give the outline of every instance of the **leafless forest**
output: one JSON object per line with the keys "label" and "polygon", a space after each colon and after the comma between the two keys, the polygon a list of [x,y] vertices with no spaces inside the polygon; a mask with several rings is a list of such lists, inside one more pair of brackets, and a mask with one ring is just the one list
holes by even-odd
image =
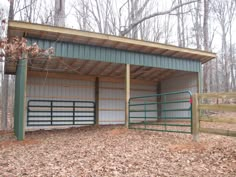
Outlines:
{"label": "leafless forest", "polygon": [[[211,51],[217,53],[217,58],[203,65],[203,88],[204,92],[236,91],[236,37],[233,36],[236,32],[236,0],[164,0],[160,1],[154,0],[122,0],[118,1],[110,0],[20,0],[10,0],[10,11],[9,19],[37,23],[60,26],[82,30],[122,36],[149,41],[158,42],[197,49]],[[14,76],[1,75],[1,100],[8,98],[7,109],[5,104],[1,104],[6,112],[3,112],[3,117],[7,115],[7,111],[10,115],[13,109],[14,87]],[[10,128],[12,125],[8,123],[7,127]]]}

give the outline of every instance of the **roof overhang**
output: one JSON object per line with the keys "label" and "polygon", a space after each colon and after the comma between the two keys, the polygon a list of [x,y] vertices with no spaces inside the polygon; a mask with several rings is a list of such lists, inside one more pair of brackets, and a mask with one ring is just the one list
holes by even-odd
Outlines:
{"label": "roof overhang", "polygon": [[216,54],[214,53],[193,49],[176,47],[176,46],[144,41],[142,40],[138,40],[122,37],[110,35],[91,32],[83,31],[72,29],[45,25],[29,23],[16,21],[9,21],[8,32],[8,36],[11,37],[17,36],[22,37],[31,37],[43,39],[72,42],[77,43],[92,45],[112,48],[138,52],[164,56],[175,57],[192,60],[198,60],[202,63],[205,63],[212,59],[216,58]]}

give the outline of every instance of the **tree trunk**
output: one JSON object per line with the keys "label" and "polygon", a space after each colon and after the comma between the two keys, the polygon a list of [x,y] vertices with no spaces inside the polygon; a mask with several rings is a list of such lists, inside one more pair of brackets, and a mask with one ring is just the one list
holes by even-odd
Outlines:
{"label": "tree trunk", "polygon": [[7,129],[8,125],[8,90],[9,80],[9,76],[4,74],[3,78],[2,87],[2,128],[3,130]]}
{"label": "tree trunk", "polygon": [[9,16],[9,20],[14,20],[14,0],[10,0],[10,7]]}
{"label": "tree trunk", "polygon": [[[203,28],[203,32],[204,50],[208,51],[209,49],[209,36],[208,27],[209,11],[209,3],[208,1],[210,0],[204,0],[204,11]],[[204,63],[203,72],[204,84],[203,89],[206,94],[208,91],[208,84],[207,80],[209,79],[208,76],[209,66],[207,62],[205,65]],[[198,3],[200,3],[199,0]]]}
{"label": "tree trunk", "polygon": [[64,27],[65,25],[65,0],[55,0],[55,11],[54,20],[54,24],[55,26],[59,26]]}
{"label": "tree trunk", "polygon": [[[2,87],[2,127],[0,128],[4,129],[7,129],[8,127],[8,92],[9,80],[9,76],[4,74],[4,76],[3,74]],[[8,19],[11,20],[15,19],[14,18],[14,0],[11,0],[10,2],[10,6]],[[3,73],[5,73],[5,71],[3,71]],[[4,70],[5,70],[5,66],[4,68]],[[5,63],[3,64],[5,65]]]}

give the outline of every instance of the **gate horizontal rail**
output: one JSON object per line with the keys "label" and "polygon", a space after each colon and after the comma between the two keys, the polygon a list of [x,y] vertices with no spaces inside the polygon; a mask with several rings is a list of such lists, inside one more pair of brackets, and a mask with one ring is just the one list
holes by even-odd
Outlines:
{"label": "gate horizontal rail", "polygon": [[[160,131],[173,132],[188,133],[192,133],[192,93],[189,91],[179,91],[177,92],[173,92],[158,94],[142,96],[132,97],[129,100],[129,128],[135,129],[150,130]],[[183,120],[181,119],[191,121],[187,124],[175,123],[167,123],[168,120]],[[189,131],[167,129],[168,126],[173,127],[189,127]],[[148,128],[149,125],[154,125],[163,126],[165,130],[156,128]],[[156,98],[157,100],[156,102],[152,101],[146,101],[151,98]],[[133,125],[144,125],[144,128],[137,127],[133,127]],[[169,98],[173,98],[174,95],[175,100],[169,100]],[[140,102],[143,98],[143,100],[140,104]]]}
{"label": "gate horizontal rail", "polygon": [[91,125],[95,124],[95,102],[91,101],[80,101],[60,100],[29,100],[27,106],[27,126],[53,126],[74,125]]}

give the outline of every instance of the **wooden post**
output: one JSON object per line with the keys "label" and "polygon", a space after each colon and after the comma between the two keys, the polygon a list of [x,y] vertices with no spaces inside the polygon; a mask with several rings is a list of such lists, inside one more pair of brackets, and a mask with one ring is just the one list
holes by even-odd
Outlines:
{"label": "wooden post", "polygon": [[198,95],[197,93],[193,95],[192,98],[193,99],[192,102],[192,127],[193,141],[197,142],[199,138],[199,117],[198,102]]}
{"label": "wooden post", "polygon": [[125,85],[125,125],[128,129],[129,112],[129,106],[130,90],[130,64],[126,64],[126,70]]}
{"label": "wooden post", "polygon": [[95,124],[96,126],[99,125],[99,77],[96,77],[95,84],[95,103],[96,107],[95,108]]}

